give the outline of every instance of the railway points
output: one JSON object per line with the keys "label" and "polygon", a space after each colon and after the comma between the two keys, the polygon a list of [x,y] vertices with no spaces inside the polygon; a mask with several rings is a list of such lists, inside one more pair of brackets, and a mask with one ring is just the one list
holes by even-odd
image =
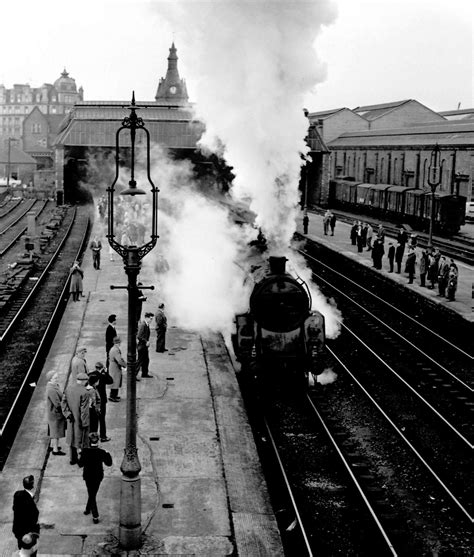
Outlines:
{"label": "railway points", "polygon": [[[277,524],[271,506],[234,372],[222,339],[217,336],[201,336],[196,333],[172,327],[168,331],[168,352],[159,354],[151,350],[150,370],[155,378],[138,382],[138,447],[142,470],[142,526],[145,542],[141,551],[145,554],[283,555]],[[108,434],[112,440],[102,446],[113,455],[113,467],[107,470],[98,498],[101,522],[93,524],[90,516],[83,515],[87,495],[80,468],[70,465],[68,456],[53,456],[48,449],[44,403],[47,371],[57,369],[63,389],[68,378],[71,359],[79,343],[88,347],[87,362],[92,369],[96,361],[104,361],[104,338],[107,316],[112,312],[118,315],[117,330],[126,339],[127,294],[121,290],[110,290],[110,286],[125,277],[121,261],[104,259],[101,271],[92,268],[91,254],[87,251],[83,262],[85,295],[78,303],[69,302],[18,434],[0,478],[0,500],[4,502],[0,510],[0,555],[11,555],[17,547],[11,531],[12,512],[10,503],[24,476],[31,473],[36,477],[41,530],[39,554],[59,555],[121,554],[117,548],[119,517],[120,467],[125,441],[125,392],[120,403],[109,403],[107,410]],[[149,295],[143,311],[156,311],[160,295],[155,291]],[[140,279],[152,285],[153,276],[144,263]]]}

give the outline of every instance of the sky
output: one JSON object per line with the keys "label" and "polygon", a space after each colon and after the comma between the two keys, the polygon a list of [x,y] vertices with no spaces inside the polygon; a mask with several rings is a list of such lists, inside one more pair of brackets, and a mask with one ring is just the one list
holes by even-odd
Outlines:
{"label": "sky", "polygon": [[[305,105],[310,112],[346,106],[353,109],[357,106],[414,98],[435,110],[444,110],[473,107],[473,41],[472,37],[473,13],[469,0],[357,0],[314,0],[331,13],[322,24],[310,20],[306,22],[309,31],[314,33],[314,64],[319,64],[315,82],[304,94]],[[45,82],[55,82],[64,67],[84,90],[85,100],[129,100],[134,89],[138,100],[153,100],[159,79],[165,75],[170,44],[174,40],[178,50],[180,76],[186,79],[191,100],[196,101],[196,65],[194,60],[186,59],[186,40],[178,21],[171,22],[166,14],[173,2],[134,0],[83,0],[79,3],[50,0],[18,0],[5,3],[2,9],[2,46],[0,54],[0,82],[9,88],[15,83],[28,83],[35,88]],[[222,27],[238,41],[243,30],[236,28],[233,21],[222,21]],[[280,3],[298,9],[301,0],[286,2],[278,0],[250,0],[256,2]],[[220,3],[246,3],[229,0],[214,0]],[[198,1],[186,0],[195,8]]]}

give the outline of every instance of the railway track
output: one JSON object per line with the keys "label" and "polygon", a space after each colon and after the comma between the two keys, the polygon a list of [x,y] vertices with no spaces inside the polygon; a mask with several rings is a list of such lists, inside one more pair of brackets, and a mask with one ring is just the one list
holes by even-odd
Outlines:
{"label": "railway track", "polygon": [[77,259],[85,248],[90,228],[90,213],[88,207],[80,207],[76,210],[71,210],[64,222],[63,233],[56,235],[43,255],[43,264],[39,263],[37,275],[30,280],[28,286],[15,307],[1,317],[0,355],[2,362],[0,374],[0,467],[2,467],[32,393],[32,385],[37,379],[49,347],[49,342],[54,334],[68,299],[69,270],[73,260]]}
{"label": "railway track", "polygon": [[255,397],[256,390],[252,380],[247,377],[241,382],[259,452],[271,491],[273,504],[286,555],[361,555],[376,554],[380,557],[398,555],[380,521],[381,506],[374,508],[367,498],[356,476],[352,472],[350,463],[339,448],[339,442],[316,416],[310,401],[283,394],[276,385],[269,396]]}

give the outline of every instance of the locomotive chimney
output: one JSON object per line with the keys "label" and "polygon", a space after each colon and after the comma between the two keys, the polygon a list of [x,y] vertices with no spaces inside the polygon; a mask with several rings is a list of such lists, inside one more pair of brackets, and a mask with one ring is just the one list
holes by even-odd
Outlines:
{"label": "locomotive chimney", "polygon": [[271,274],[285,274],[285,270],[287,258],[283,256],[270,256],[269,259],[270,270]]}

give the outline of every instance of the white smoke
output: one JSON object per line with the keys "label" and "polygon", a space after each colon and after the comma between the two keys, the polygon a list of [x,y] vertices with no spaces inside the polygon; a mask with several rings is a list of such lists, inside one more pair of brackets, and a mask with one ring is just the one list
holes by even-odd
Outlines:
{"label": "white smoke", "polygon": [[325,317],[325,332],[327,338],[335,338],[339,335],[342,323],[342,316],[340,310],[337,309],[332,301],[328,301],[324,295],[320,291],[316,284],[312,280],[312,271],[307,267],[305,259],[300,253],[295,250],[291,250],[290,254],[288,255],[289,261],[287,265],[287,269],[290,273],[298,275],[305,281],[309,288],[312,300],[312,309],[320,312]]}
{"label": "white smoke", "polygon": [[332,383],[337,379],[338,375],[329,368],[328,368],[324,370],[322,374],[318,375],[316,379],[317,383],[324,385]]}
{"label": "white smoke", "polygon": [[298,188],[302,155],[308,150],[304,140],[309,123],[303,112],[303,98],[325,75],[325,68],[318,60],[312,44],[323,26],[331,22],[335,14],[333,4],[326,0],[306,1],[255,0],[251,1],[230,0],[165,2],[156,4],[158,11],[169,18],[178,35],[176,40],[180,55],[186,61],[188,76],[196,82],[196,116],[206,124],[206,132],[202,140],[203,145],[211,149],[223,142],[225,159],[234,169],[235,178],[233,192],[237,198],[250,198],[251,208],[257,215],[257,223],[276,252],[283,252],[288,246],[294,230],[294,220],[299,197]]}
{"label": "white smoke", "polygon": [[163,269],[157,275],[159,279],[158,288],[172,322],[178,326],[195,330],[220,330],[226,335],[231,331],[234,313],[247,311],[249,293],[243,284],[246,271],[235,264],[241,258],[240,251],[245,249],[248,238],[241,228],[230,220],[227,210],[211,199],[204,196],[194,187],[191,164],[186,161],[171,161],[158,146],[153,146],[151,159],[153,163],[151,170],[153,180],[160,190],[158,220],[160,236],[157,247],[147,257],[147,264],[153,265],[156,271],[160,271],[158,258],[163,257],[169,267],[169,272]]}

